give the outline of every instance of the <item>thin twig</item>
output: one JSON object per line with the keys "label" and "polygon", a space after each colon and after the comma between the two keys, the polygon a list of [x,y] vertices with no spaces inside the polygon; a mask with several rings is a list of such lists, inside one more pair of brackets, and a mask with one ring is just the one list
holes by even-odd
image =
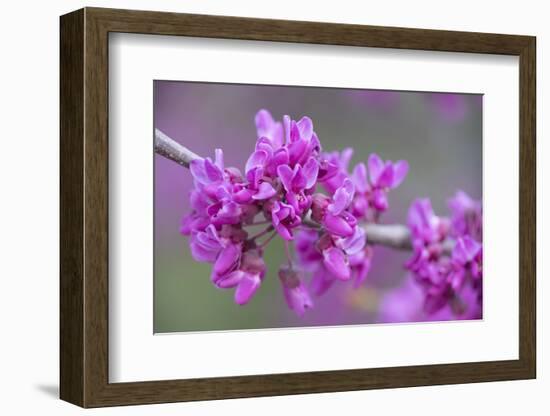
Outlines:
{"label": "thin twig", "polygon": [[201,159],[202,158],[172,139],[158,129],[155,129],[155,152],[160,155],[165,157],[187,168],[188,168],[192,160]]}
{"label": "thin twig", "polygon": [[380,224],[371,223],[363,225],[363,227],[367,236],[368,243],[388,246],[396,249],[409,250],[412,248],[410,231],[405,225],[397,224]]}
{"label": "thin twig", "polygon": [[250,240],[254,240],[263,236],[267,234],[273,230],[275,228],[271,225],[270,225],[262,231],[253,236],[248,238]]}

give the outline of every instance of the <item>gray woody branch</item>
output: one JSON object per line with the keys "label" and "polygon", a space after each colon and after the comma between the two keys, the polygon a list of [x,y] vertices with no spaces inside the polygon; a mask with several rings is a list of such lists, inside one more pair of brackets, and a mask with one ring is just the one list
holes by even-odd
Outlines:
{"label": "gray woody branch", "polygon": [[[382,224],[371,224],[373,223],[364,226],[369,244],[375,244],[403,250],[410,250],[412,246],[409,229],[405,226],[400,224],[394,224],[390,225]],[[169,137],[158,129],[155,129],[155,152],[187,168],[192,160],[197,159],[202,158]]]}
{"label": "gray woody branch", "polygon": [[200,159],[202,158],[172,139],[158,129],[155,129],[155,152],[189,169],[190,162],[195,159]]}

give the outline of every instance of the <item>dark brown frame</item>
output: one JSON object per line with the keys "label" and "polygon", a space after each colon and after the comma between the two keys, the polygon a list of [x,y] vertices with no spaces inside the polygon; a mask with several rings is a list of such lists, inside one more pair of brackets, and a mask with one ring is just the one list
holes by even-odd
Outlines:
{"label": "dark brown frame", "polygon": [[[525,379],[536,378],[535,275],[536,232],[535,121],[536,91],[535,87],[536,37],[522,36],[275,20],[91,8],[85,8],[63,16],[60,20],[61,38],[60,50],[61,82],[60,100],[61,152],[60,333],[60,395],[62,399],[83,407],[91,407],[245,397],[360,390],[368,389]],[[109,32],[117,32],[357,46],[511,55],[520,57],[520,183],[519,354],[518,360],[346,370],[317,372],[125,383],[109,383],[108,376],[108,64],[108,36]]]}

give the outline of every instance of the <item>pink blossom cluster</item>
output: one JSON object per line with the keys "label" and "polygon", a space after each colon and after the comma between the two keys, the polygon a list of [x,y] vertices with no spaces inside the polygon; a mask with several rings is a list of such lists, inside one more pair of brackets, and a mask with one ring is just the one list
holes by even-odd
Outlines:
{"label": "pink blossom cluster", "polygon": [[[298,122],[285,115],[282,122],[274,120],[268,110],[260,110],[255,117],[257,136],[255,147],[245,165],[244,171],[224,165],[223,152],[217,148],[214,158],[195,159],[190,166],[195,185],[190,194],[191,211],[182,221],[181,232],[190,237],[191,252],[195,260],[212,263],[211,280],[216,287],[223,289],[235,288],[234,301],[240,305],[248,303],[259,287],[266,274],[266,267],[263,258],[264,249],[276,235],[284,241],[288,262],[279,269],[279,276],[287,306],[300,316],[314,305],[310,291],[319,296],[336,282],[353,280],[356,287],[364,281],[369,271],[373,253],[362,226],[365,222],[378,222],[381,214],[388,209],[388,191],[398,186],[404,179],[409,168],[406,161],[384,161],[374,153],[368,158],[367,165],[359,162],[350,173],[348,169],[353,150],[347,149],[340,153],[324,153],[310,117],[302,117]],[[251,236],[250,228],[259,226],[265,227]]]}
{"label": "pink blossom cluster", "polygon": [[[312,208],[312,218],[324,226],[324,232],[319,233],[314,230],[302,230],[297,238],[296,247],[299,263],[303,269],[311,274],[311,288],[316,295],[322,295],[338,280],[344,281],[352,279],[355,287],[359,287],[365,280],[370,270],[374,250],[369,244],[361,225],[379,221],[380,215],[388,209],[388,191],[400,185],[408,171],[408,163],[404,161],[383,161],[377,154],[370,154],[367,163],[359,162],[350,173],[349,166],[354,150],[348,148],[341,152],[325,153],[322,160],[330,165],[337,166],[337,170],[333,170],[331,175],[327,175],[321,183],[328,194],[316,194]],[[355,225],[355,231],[351,235],[351,228],[347,235],[338,234],[339,228],[335,226],[338,222]],[[335,214],[352,220],[345,222],[334,217]]]}
{"label": "pink blossom cluster", "polygon": [[437,314],[448,305],[456,318],[481,318],[482,276],[482,204],[468,196],[465,192],[459,191],[449,200],[450,218],[440,217],[434,213],[429,199],[419,199],[414,202],[409,210],[408,221],[412,236],[413,255],[405,264],[424,291],[424,312],[430,316]]}

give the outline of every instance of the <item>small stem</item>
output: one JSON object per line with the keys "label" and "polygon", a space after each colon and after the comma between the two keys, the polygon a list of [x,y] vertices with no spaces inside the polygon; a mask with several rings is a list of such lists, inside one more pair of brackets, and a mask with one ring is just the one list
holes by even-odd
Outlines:
{"label": "small stem", "polygon": [[268,233],[274,229],[273,226],[274,225],[271,225],[269,226],[260,232],[253,236],[248,239],[250,240],[254,240]]}
{"label": "small stem", "polygon": [[451,304],[451,308],[454,314],[457,315],[461,315],[465,312],[466,308],[466,304],[460,296],[456,293],[455,293],[451,299],[450,304]]}
{"label": "small stem", "polygon": [[289,241],[285,241],[285,251],[288,262],[289,269],[292,270],[293,268],[292,258],[290,252],[290,247],[289,249],[290,243]]}
{"label": "small stem", "polygon": [[267,220],[263,221],[262,221],[246,224],[242,225],[245,227],[247,227],[263,225],[271,224],[271,221]]}
{"label": "small stem", "polygon": [[269,243],[277,234],[277,233],[275,230],[265,241],[258,246],[258,248],[262,249],[266,247]]}

